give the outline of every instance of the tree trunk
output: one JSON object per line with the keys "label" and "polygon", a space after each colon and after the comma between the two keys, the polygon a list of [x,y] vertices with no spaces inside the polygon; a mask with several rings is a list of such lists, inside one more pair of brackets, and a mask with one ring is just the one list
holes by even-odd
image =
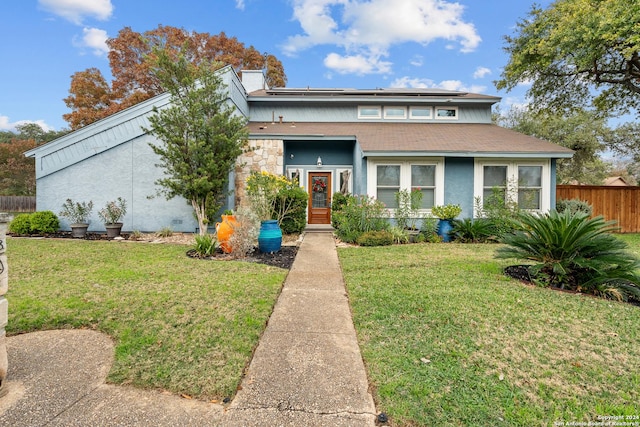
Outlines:
{"label": "tree trunk", "polygon": [[191,200],[192,206],[196,214],[199,230],[199,235],[203,236],[207,234],[207,228],[208,226],[206,218],[205,203],[204,199],[200,204],[198,200]]}

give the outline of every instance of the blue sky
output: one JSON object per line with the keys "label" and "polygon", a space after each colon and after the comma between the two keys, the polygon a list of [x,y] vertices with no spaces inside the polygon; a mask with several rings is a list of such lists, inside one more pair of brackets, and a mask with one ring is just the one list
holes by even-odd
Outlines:
{"label": "blue sky", "polygon": [[[2,63],[0,67],[0,130],[14,130],[17,123],[36,122],[46,129],[60,129],[68,126],[61,116],[69,111],[62,100],[67,96],[72,73],[92,67],[98,67],[107,79],[111,78],[104,41],[128,26],[138,33],[153,29],[160,24],[213,34],[223,31],[248,46],[276,55],[283,63],[290,87],[340,87],[361,89],[395,87],[436,87],[502,96],[503,107],[525,103],[526,85],[508,93],[497,92],[493,84],[508,59],[503,50],[503,35],[512,34],[517,21],[525,17],[533,2],[528,0],[344,0],[192,0],[170,1],[146,0],[4,0],[0,6],[0,32]],[[537,1],[545,8],[552,0]]]}

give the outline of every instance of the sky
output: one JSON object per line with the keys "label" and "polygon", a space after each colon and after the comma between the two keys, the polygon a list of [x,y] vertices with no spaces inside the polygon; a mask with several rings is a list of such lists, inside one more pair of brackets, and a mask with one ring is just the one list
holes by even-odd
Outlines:
{"label": "sky", "polygon": [[[184,0],[177,1],[139,0],[3,0],[0,4],[0,130],[14,130],[17,124],[35,122],[46,130],[59,130],[69,127],[61,116],[70,111],[62,101],[68,94],[72,74],[93,67],[100,69],[107,80],[111,79],[105,39],[117,36],[119,30],[126,27],[142,33],[162,25],[215,34],[222,32],[259,51],[275,55],[283,64],[289,87],[340,88],[368,89],[379,88],[439,88],[502,96],[501,109],[525,103],[526,84],[508,93],[497,91],[494,84],[509,59],[503,49],[505,35],[513,35],[516,23],[526,17],[534,0]],[[545,8],[552,0],[537,0]]]}

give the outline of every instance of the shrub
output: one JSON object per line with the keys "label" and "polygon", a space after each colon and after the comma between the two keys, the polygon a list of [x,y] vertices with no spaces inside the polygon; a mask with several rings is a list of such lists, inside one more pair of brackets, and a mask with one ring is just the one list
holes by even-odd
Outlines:
{"label": "shrub", "polygon": [[482,243],[490,241],[496,241],[494,225],[489,219],[483,218],[474,219],[466,218],[461,220],[454,220],[452,233],[455,237],[455,239],[463,243]]}
{"label": "shrub", "polygon": [[446,204],[448,205],[434,206],[431,209],[432,215],[440,219],[450,220],[453,219],[460,214],[462,210],[460,206],[456,204]]}
{"label": "shrub", "polygon": [[437,234],[437,227],[438,221],[436,218],[428,217],[427,218],[423,218],[420,230],[420,235],[423,235],[425,241],[433,242],[433,243],[442,241]]}
{"label": "shrub", "polygon": [[210,234],[206,234],[202,235],[195,235],[195,244],[194,248],[197,253],[201,256],[210,256],[214,253],[218,246],[218,242],[214,235]]}
{"label": "shrub", "polygon": [[[261,221],[272,219],[277,220],[281,228],[285,218],[290,218],[291,222],[286,226],[290,229],[296,229],[300,227],[300,221],[301,215],[305,214],[306,206],[308,195],[299,185],[297,181],[290,180],[283,176],[272,174],[266,171],[258,172],[253,171],[247,179],[247,185],[246,189],[249,202],[253,210]],[[306,195],[303,202],[302,194]]]}
{"label": "shrub", "polygon": [[13,233],[23,235],[31,233],[31,214],[20,214],[16,215],[14,219],[10,223],[8,229]]}
{"label": "shrub", "polygon": [[505,199],[505,195],[502,189],[494,187],[490,196],[485,199],[484,204],[479,196],[475,198],[474,208],[478,217],[488,219],[493,227],[496,236],[500,237],[513,231],[514,227],[514,222],[518,217],[520,213],[520,209],[517,203]]}
{"label": "shrub", "polygon": [[626,250],[627,244],[609,233],[615,229],[615,222],[606,222],[601,216],[591,219],[584,213],[573,214],[568,210],[562,213],[555,211],[538,216],[526,213],[521,215],[514,233],[505,235],[501,241],[507,245],[496,250],[499,258],[513,258],[536,262],[529,269],[530,273],[541,285],[573,290],[622,300],[633,299],[640,301],[640,277],[636,271],[640,266],[640,261]]}
{"label": "shrub", "polygon": [[236,210],[235,216],[236,220],[235,224],[232,224],[233,232],[229,238],[229,244],[231,248],[231,254],[237,258],[243,258],[254,251],[257,244],[260,228],[260,220],[253,211],[244,207],[241,207]]}
{"label": "shrub", "polygon": [[350,196],[348,194],[344,194],[339,192],[335,192],[332,198],[332,207],[331,205],[332,215],[331,220],[333,228],[337,228],[337,224],[334,217],[335,213],[341,211],[342,209],[347,203]]}
{"label": "shrub", "polygon": [[389,231],[385,230],[380,230],[378,231],[369,231],[362,234],[357,238],[357,244],[361,246],[385,246],[393,244],[393,235]]}
{"label": "shrub", "polygon": [[410,228],[415,230],[416,224],[420,217],[420,210],[422,203],[423,194],[421,190],[415,189],[410,192],[405,189],[395,193],[395,198],[398,206],[395,210],[395,214],[394,216],[397,226],[402,229]]}
{"label": "shrub", "polygon": [[582,212],[589,216],[592,214],[592,206],[588,202],[577,199],[562,199],[557,201],[556,206],[556,210],[561,213],[568,210],[572,213]]}
{"label": "shrub", "polygon": [[306,228],[306,214],[309,194],[302,188],[296,185],[289,185],[281,189],[276,200],[275,207],[276,212],[287,211],[283,217],[280,226],[284,234],[300,233]]}
{"label": "shrub", "polygon": [[398,226],[391,226],[388,230],[392,237],[394,243],[398,244],[402,244],[409,243],[409,235],[408,231]]}
{"label": "shrub", "polygon": [[120,197],[118,197],[116,201],[108,201],[105,207],[98,212],[98,215],[104,224],[114,224],[119,222],[126,214],[126,200]]}
{"label": "shrub", "polygon": [[134,230],[131,234],[130,233],[129,240],[136,241],[140,240],[144,237],[143,233],[138,230]]}
{"label": "shrub", "polygon": [[159,237],[165,238],[170,237],[173,235],[173,231],[170,226],[169,228],[168,226],[160,229],[156,234]]}
{"label": "shrub", "polygon": [[56,215],[51,211],[40,211],[31,214],[30,221],[30,229],[31,233],[36,234],[42,234],[55,233],[59,228],[59,221]]}
{"label": "shrub", "polygon": [[334,213],[334,218],[336,231],[336,235],[343,241],[351,243],[355,242],[360,235],[369,231],[376,231],[387,230],[390,226],[388,218],[388,211],[383,203],[371,197],[362,195],[360,196],[348,196],[347,203],[343,206],[341,210]]}
{"label": "shrub", "polygon": [[62,209],[59,214],[60,216],[69,220],[71,224],[82,223],[87,223],[93,208],[93,201],[85,202],[74,202],[69,197],[62,206]]}

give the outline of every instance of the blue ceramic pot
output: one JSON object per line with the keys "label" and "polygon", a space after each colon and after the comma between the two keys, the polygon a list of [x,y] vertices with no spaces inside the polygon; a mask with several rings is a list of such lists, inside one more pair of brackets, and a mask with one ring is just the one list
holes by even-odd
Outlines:
{"label": "blue ceramic pot", "polygon": [[267,253],[277,252],[281,249],[282,239],[282,232],[276,220],[267,220],[261,222],[260,232],[258,239],[258,244],[260,252]]}
{"label": "blue ceramic pot", "polygon": [[452,220],[446,219],[440,219],[438,223],[437,234],[441,237],[443,242],[450,242],[452,239],[450,233],[453,228]]}

